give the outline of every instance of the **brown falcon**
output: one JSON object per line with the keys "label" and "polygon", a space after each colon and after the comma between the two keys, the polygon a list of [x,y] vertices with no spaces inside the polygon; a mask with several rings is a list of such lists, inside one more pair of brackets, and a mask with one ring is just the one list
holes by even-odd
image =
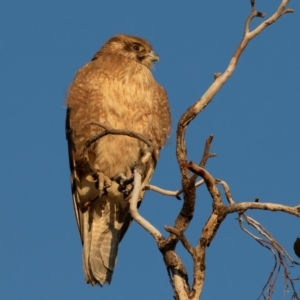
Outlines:
{"label": "brown falcon", "polygon": [[[87,283],[102,285],[106,282],[110,283],[117,255],[118,245],[125,233],[131,221],[129,210],[129,204],[132,188],[130,181],[134,166],[148,149],[145,143],[135,138],[122,135],[107,135],[99,139],[87,148],[86,141],[104,130],[91,122],[100,122],[109,128],[136,132],[151,140],[153,145],[152,155],[146,166],[142,181],[142,186],[147,185],[154,171],[160,150],[164,145],[170,130],[170,115],[167,96],[165,90],[155,80],[151,72],[152,63],[160,59],[147,41],[138,37],[119,34],[109,39],[87,64],[78,71],[68,93],[67,100],[67,107],[66,130],[68,142],[73,202],[76,218],[83,246],[83,268]],[[144,193],[140,193],[140,202]]]}

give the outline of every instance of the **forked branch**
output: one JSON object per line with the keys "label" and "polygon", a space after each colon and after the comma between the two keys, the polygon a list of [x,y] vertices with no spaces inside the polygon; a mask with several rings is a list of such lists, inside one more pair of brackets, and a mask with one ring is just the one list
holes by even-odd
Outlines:
{"label": "forked branch", "polygon": [[[268,26],[275,22],[284,14],[293,11],[286,8],[289,0],[282,0],[276,12],[270,18],[263,22],[250,32],[250,24],[254,17],[264,17],[264,14],[256,10],[254,0],[251,0],[251,12],[245,23],[245,27],[243,37],[228,65],[223,74],[217,73],[214,77],[214,81],[200,99],[190,107],[186,111],[181,117],[177,126],[176,153],[181,175],[182,186],[184,201],[181,211],[176,219],[173,231],[167,241],[173,251],[176,245],[176,242],[179,238],[183,243],[183,239],[177,234],[173,233],[178,232],[182,235],[188,226],[193,217],[194,211],[196,193],[195,192],[195,186],[193,181],[196,177],[195,175],[191,176],[188,170],[195,169],[195,166],[190,164],[189,168],[187,168],[187,152],[185,140],[186,129],[190,122],[211,102],[213,98],[233,73],[241,55],[251,39],[258,35]],[[222,200],[216,186],[217,182],[209,176],[209,173],[205,170],[204,166],[199,166],[196,174],[202,176],[212,197],[214,205],[213,212],[206,224],[204,229],[208,232],[212,229],[212,234],[208,234],[198,245],[198,252],[201,263],[205,264],[205,250],[206,246],[214,236],[214,230],[217,230],[225,214],[222,210]],[[195,276],[200,274],[194,274],[194,281],[192,292],[186,299],[199,299],[202,287],[200,281],[204,280],[204,270],[197,283]],[[231,210],[241,209],[245,208],[245,205],[237,204],[232,204]],[[296,207],[289,212],[297,215],[299,212]],[[228,200],[232,200],[230,195],[227,192],[226,196]],[[258,204],[256,208],[262,209],[262,205]],[[254,207],[250,205],[247,209]],[[227,210],[227,213],[232,211]],[[269,208],[276,209],[274,207]]]}
{"label": "forked branch", "polygon": [[[167,239],[149,222],[139,215],[137,205],[141,189],[141,180],[143,172],[143,166],[147,161],[152,145],[151,141],[138,134],[124,130],[111,129],[98,122],[90,122],[89,124],[102,127],[102,132],[86,142],[86,149],[102,137],[108,134],[118,134],[130,136],[141,140],[148,145],[149,151],[136,166],[134,170],[134,186],[133,193],[130,203],[130,211],[134,219],[154,237],[163,256],[172,286],[174,290],[174,299],[179,300],[194,300],[199,299],[202,291],[205,274],[206,263],[205,258],[207,248],[212,241],[222,222],[229,213],[235,212],[244,217],[266,238],[267,242],[258,241],[265,244],[269,243],[268,247],[273,250],[280,251],[279,259],[280,263],[284,264],[283,250],[274,241],[270,235],[252,219],[246,216],[245,212],[249,209],[263,209],[273,211],[280,211],[300,217],[300,205],[293,207],[271,203],[246,202],[235,203],[228,186],[224,181],[214,178],[205,168],[209,158],[215,156],[210,151],[212,136],[206,141],[203,155],[200,164],[188,163],[185,136],[187,126],[212,100],[234,71],[241,55],[250,41],[259,34],[267,27],[278,20],[284,14],[294,11],[286,7],[290,0],[282,0],[278,8],[274,14],[251,31],[250,26],[253,19],[257,17],[263,18],[265,14],[257,11],[255,7],[255,1],[251,0],[251,12],[246,21],[242,39],[235,51],[225,71],[214,75],[214,81],[204,94],[191,106],[186,111],[181,117],[177,126],[176,153],[181,175],[182,190],[172,192],[148,185],[145,189],[151,189],[163,194],[178,197],[182,192],[184,201],[180,212],[177,217],[173,227],[168,226],[164,227],[170,234]],[[196,186],[205,183],[213,202],[212,212],[208,218],[195,247],[190,244],[184,234],[192,219],[194,214],[196,195]],[[193,258],[194,266],[192,289],[189,284],[187,272],[183,263],[174,250],[179,240]],[[224,205],[217,185],[222,185],[229,205]],[[198,176],[202,176],[202,180],[195,184]]]}

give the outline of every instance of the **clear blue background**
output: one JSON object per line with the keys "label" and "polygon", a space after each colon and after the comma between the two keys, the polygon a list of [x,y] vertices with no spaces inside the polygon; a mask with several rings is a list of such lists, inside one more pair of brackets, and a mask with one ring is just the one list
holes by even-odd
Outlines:
{"label": "clear blue background", "polygon": [[[0,116],[1,156],[0,263],[0,299],[172,299],[172,292],[162,258],[151,236],[134,222],[120,246],[118,260],[111,285],[100,288],[85,284],[82,269],[80,241],[75,222],[71,200],[68,163],[64,127],[66,93],[77,69],[85,64],[109,37],[118,33],[134,34],[148,39],[161,58],[154,71],[154,76],[168,90],[174,127],[168,145],[164,148],[152,183],[168,189],[178,189],[180,184],[179,174],[175,156],[175,135],[177,121],[184,110],[197,100],[213,80],[213,73],[224,70],[241,38],[245,19],[250,10],[249,0],[215,1],[107,1],[54,0],[50,1],[10,1],[2,1],[0,13],[0,91],[1,103]],[[299,203],[300,136],[299,100],[300,90],[299,74],[300,66],[299,18],[300,2],[294,0],[289,4],[297,13],[284,16],[249,44],[234,74],[201,115],[188,127],[187,142],[189,159],[199,162],[205,138],[210,134],[215,134],[212,150],[219,155],[208,162],[207,168],[216,177],[224,179],[230,186],[235,201],[252,201],[256,196],[262,200],[295,205]],[[272,255],[239,229],[235,215],[230,215],[224,222],[207,252],[207,268],[203,299],[238,299],[251,300],[257,298],[273,266]],[[292,247],[296,237],[300,236],[299,219],[280,213],[252,211],[248,213],[263,223],[295,258]],[[148,191],[140,212],[164,233],[163,225],[172,225],[182,205],[180,201]],[[195,245],[211,209],[211,200],[204,187],[199,190],[195,217],[187,232],[188,239]],[[269,16],[281,1],[259,1],[256,5]],[[178,250],[191,273],[192,268],[191,259],[179,245]],[[281,271],[275,299],[282,299],[283,279]],[[300,269],[295,267],[293,276],[299,276]],[[291,290],[286,299],[291,298]]]}

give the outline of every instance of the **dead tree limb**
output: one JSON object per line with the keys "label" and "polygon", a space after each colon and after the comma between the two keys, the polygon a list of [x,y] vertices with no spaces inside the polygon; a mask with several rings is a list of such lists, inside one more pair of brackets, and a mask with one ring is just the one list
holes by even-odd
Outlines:
{"label": "dead tree limb", "polygon": [[[184,199],[182,208],[175,221],[173,228],[182,234],[189,225],[193,217],[196,196],[195,183],[194,185],[195,176],[191,177],[189,170],[186,166],[187,158],[187,150],[185,140],[185,135],[187,127],[192,120],[211,102],[213,98],[229,78],[235,69],[241,55],[251,39],[252,39],[264,30],[268,26],[275,22],[283,15],[289,12],[294,12],[290,9],[286,8],[289,0],[282,0],[276,12],[268,19],[257,26],[254,30],[250,31],[250,24],[254,17],[264,17],[264,13],[258,12],[255,8],[255,1],[251,0],[251,12],[245,23],[245,27],[243,37],[227,67],[223,74],[218,73],[214,77],[214,81],[208,89],[199,100],[190,107],[187,110],[181,117],[177,126],[176,152],[178,164],[180,169],[183,194]],[[204,180],[213,198],[214,203],[214,210],[207,222],[204,230],[210,231],[208,227],[213,228],[213,232],[217,229],[225,215],[215,210],[219,208],[221,202],[214,181],[206,177]],[[175,299],[199,299],[201,293],[204,276],[205,263],[201,268],[203,272],[200,277],[198,276],[199,280],[195,278],[195,275],[199,275],[194,273],[194,281],[193,288],[189,295],[185,298],[177,297],[178,294],[176,285],[172,284],[175,290]],[[166,257],[174,252],[178,239],[178,235],[171,233],[164,246],[161,250],[168,268],[175,277],[176,275],[166,261]],[[199,255],[202,265],[205,261],[205,248],[215,234],[210,232],[205,238],[199,245]],[[205,176],[205,172],[203,171],[200,173]],[[179,278],[179,280],[185,280],[185,278]],[[200,166],[203,168],[206,166]]]}
{"label": "dead tree limb", "polygon": [[[181,117],[177,125],[176,154],[181,176],[181,190],[173,192],[150,186],[144,188],[151,189],[163,194],[177,197],[183,193],[183,205],[172,227],[166,225],[165,229],[171,234],[165,239],[159,231],[149,222],[139,215],[137,208],[138,197],[141,190],[141,175],[143,171],[143,165],[147,160],[146,154],[134,170],[134,188],[130,206],[130,212],[135,220],[154,237],[161,252],[168,271],[170,282],[174,290],[174,299],[179,300],[193,300],[200,299],[204,281],[206,264],[205,257],[207,248],[212,241],[220,226],[228,214],[237,213],[267,239],[255,239],[271,249],[272,253],[277,253],[280,265],[285,265],[285,258],[282,253],[287,254],[264,228],[256,221],[245,214],[248,209],[260,209],[274,211],[280,211],[300,217],[300,205],[293,207],[271,203],[245,202],[235,203],[228,186],[224,181],[214,178],[205,167],[209,158],[216,155],[209,152],[213,137],[211,136],[207,139],[199,166],[191,162],[187,164],[187,150],[185,139],[187,127],[194,118],[207,106],[233,73],[241,55],[250,41],[263,31],[267,27],[278,20],[284,14],[294,11],[286,7],[290,0],[282,0],[274,14],[250,32],[250,25],[252,20],[257,17],[262,18],[266,15],[256,10],[255,1],[251,0],[251,12],[246,20],[242,39],[235,51],[224,73],[215,73],[213,82],[204,94],[191,106],[186,111]],[[193,218],[196,198],[196,186],[205,183],[213,203],[211,212],[200,235],[197,245],[193,247],[186,238],[184,233]],[[122,130],[106,128],[103,124],[96,122],[91,122],[89,124],[103,127],[103,131],[85,143],[87,148],[106,134],[118,134],[125,135],[140,139],[147,144],[149,148],[153,147],[151,141],[138,134]],[[174,250],[179,240],[193,258],[194,266],[192,288],[189,284],[187,271],[180,257]],[[224,205],[217,185],[223,186],[229,205]],[[202,181],[195,183],[198,176],[202,177]],[[272,275],[268,281],[269,285],[273,279]],[[285,275],[288,279],[288,275],[285,268]],[[268,296],[272,296],[271,288]],[[247,230],[254,238],[255,236]],[[293,281],[289,281],[292,286]]]}

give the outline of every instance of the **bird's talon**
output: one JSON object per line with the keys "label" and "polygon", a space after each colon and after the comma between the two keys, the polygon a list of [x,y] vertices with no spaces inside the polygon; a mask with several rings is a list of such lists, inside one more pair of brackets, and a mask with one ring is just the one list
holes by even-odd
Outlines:
{"label": "bird's talon", "polygon": [[97,190],[98,188],[101,192],[105,192],[106,189],[110,187],[112,183],[111,182],[110,178],[105,175],[101,172],[97,172],[97,177],[96,184]]}

